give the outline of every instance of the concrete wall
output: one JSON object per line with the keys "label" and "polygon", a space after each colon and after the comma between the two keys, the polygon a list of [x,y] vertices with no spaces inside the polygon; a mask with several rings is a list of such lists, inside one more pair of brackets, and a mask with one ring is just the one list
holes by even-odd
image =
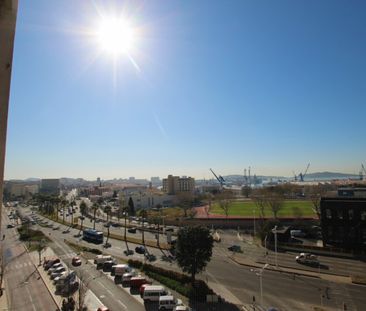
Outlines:
{"label": "concrete wall", "polygon": [[[13,53],[15,30],[16,21],[18,4],[18,0],[1,0],[0,3],[0,213],[2,208],[3,184],[6,144],[7,122],[10,88]],[[0,218],[0,229],[1,227],[1,216]]]}

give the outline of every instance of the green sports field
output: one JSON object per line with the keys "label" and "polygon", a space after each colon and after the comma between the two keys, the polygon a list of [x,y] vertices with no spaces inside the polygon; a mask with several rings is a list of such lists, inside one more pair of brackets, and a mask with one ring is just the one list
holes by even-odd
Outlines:
{"label": "green sports field", "polygon": [[[284,202],[282,209],[278,212],[278,217],[317,217],[312,208],[312,201],[298,200],[288,200]],[[252,201],[235,201],[234,203],[233,201],[229,210],[229,216],[244,216],[253,217],[254,213],[254,209],[257,217],[259,216],[259,211],[254,202]],[[224,211],[220,207],[218,203],[214,203],[211,209],[210,214],[216,214],[225,215]],[[265,208],[265,216],[269,217],[273,217],[273,213],[271,212],[270,208]]]}

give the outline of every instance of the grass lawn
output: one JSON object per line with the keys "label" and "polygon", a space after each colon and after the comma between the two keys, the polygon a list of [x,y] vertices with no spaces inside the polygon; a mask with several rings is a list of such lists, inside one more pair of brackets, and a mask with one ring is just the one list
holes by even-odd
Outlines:
{"label": "grass lawn", "polygon": [[[278,214],[279,217],[315,217],[316,215],[313,210],[311,201],[299,200],[288,200],[284,202],[282,209],[281,209]],[[236,201],[232,203],[229,212],[229,216],[247,216],[252,217],[254,214],[253,210],[258,218],[260,212],[253,201]],[[211,209],[210,213],[224,215],[224,211],[220,207],[218,203],[214,203]],[[271,212],[270,208],[266,208],[265,212],[265,216],[272,217],[273,213]]]}

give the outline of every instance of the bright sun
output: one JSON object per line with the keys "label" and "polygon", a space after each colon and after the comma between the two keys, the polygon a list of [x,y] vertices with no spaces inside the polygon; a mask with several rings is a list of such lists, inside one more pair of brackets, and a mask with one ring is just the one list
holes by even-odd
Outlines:
{"label": "bright sun", "polygon": [[114,55],[118,55],[124,53],[129,53],[133,46],[135,38],[134,30],[127,22],[121,19],[113,18],[102,20],[97,31],[97,37],[100,45],[102,49]]}

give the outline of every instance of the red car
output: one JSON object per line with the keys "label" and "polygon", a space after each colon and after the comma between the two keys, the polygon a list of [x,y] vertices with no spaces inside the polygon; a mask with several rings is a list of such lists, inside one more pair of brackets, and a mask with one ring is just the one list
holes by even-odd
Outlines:
{"label": "red car", "polygon": [[75,266],[80,266],[82,262],[80,258],[81,257],[76,257],[78,256],[72,258],[72,265]]}

